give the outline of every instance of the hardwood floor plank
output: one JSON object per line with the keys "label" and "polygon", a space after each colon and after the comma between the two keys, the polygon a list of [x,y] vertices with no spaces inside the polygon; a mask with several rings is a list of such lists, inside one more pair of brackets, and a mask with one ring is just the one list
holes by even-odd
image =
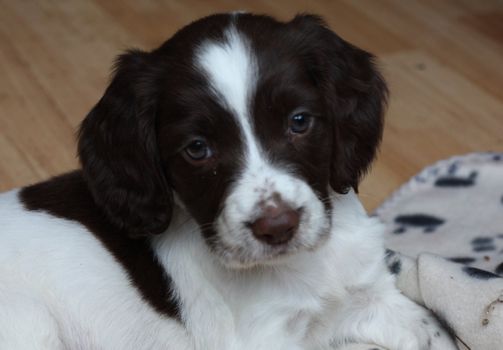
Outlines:
{"label": "hardwood floor plank", "polygon": [[[381,199],[388,196],[397,185],[406,181],[424,167],[441,159],[460,154],[481,151],[503,151],[503,102],[485,91],[455,70],[442,64],[426,53],[419,51],[413,51],[389,56],[384,61],[385,67],[394,67],[388,70],[387,78],[392,92],[390,106],[387,116],[387,126],[379,159],[371,174],[363,183],[361,192],[369,194],[372,198]],[[380,201],[368,199],[367,204],[368,208],[374,208]],[[389,180],[394,185],[386,185]]]}

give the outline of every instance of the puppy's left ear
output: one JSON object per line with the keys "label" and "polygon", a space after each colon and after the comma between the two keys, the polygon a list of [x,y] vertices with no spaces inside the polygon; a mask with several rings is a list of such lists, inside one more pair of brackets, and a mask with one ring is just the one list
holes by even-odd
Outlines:
{"label": "puppy's left ear", "polygon": [[384,80],[376,68],[373,56],[365,51],[358,48],[345,41],[330,30],[326,24],[320,17],[309,15],[298,15],[291,23],[301,30],[301,34],[308,42],[309,52],[303,52],[311,75],[323,94],[325,105],[332,123],[333,143],[331,164],[330,185],[337,193],[345,193],[352,187],[357,191],[360,180],[367,170],[375,157],[383,133],[383,117],[386,106],[388,91]]}

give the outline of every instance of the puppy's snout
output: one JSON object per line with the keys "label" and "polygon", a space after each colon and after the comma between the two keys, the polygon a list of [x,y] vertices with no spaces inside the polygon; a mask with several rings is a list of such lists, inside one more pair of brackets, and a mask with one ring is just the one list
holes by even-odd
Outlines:
{"label": "puppy's snout", "polygon": [[298,211],[285,204],[281,203],[276,206],[269,206],[264,209],[262,215],[250,225],[253,235],[259,240],[271,245],[277,245],[287,243],[294,235],[298,227],[300,219],[300,215]]}

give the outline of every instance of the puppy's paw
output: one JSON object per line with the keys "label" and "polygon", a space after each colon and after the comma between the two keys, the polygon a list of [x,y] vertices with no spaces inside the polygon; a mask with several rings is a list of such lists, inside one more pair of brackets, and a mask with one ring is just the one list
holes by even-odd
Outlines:
{"label": "puppy's paw", "polygon": [[402,304],[400,308],[390,310],[389,318],[381,324],[387,339],[383,339],[382,346],[386,347],[390,350],[458,350],[451,336],[427,310],[402,296],[403,300],[397,304]]}
{"label": "puppy's paw", "polygon": [[426,332],[427,336],[427,340],[425,349],[432,350],[444,350],[458,349],[454,342],[453,336],[444,328],[440,324],[428,311],[424,311],[425,316],[421,319],[422,327]]}
{"label": "puppy's paw", "polygon": [[389,294],[384,298],[374,302],[359,310],[349,315],[339,331],[340,339],[353,341],[374,343],[389,350],[454,350],[458,349],[448,332],[441,327],[439,323],[428,311],[397,292]]}

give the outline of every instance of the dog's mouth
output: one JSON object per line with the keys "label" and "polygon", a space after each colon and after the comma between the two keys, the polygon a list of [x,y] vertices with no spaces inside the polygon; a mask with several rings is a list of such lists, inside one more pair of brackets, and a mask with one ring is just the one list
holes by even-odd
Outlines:
{"label": "dog's mouth", "polygon": [[281,264],[296,255],[302,252],[311,252],[315,251],[324,244],[330,235],[330,225],[329,214],[328,212],[316,217],[303,213],[299,226],[291,239],[282,243],[277,243],[271,244],[257,239],[246,225],[237,230],[233,230],[229,227],[224,225],[219,225],[220,229],[210,236],[208,234],[206,240],[212,252],[223,265],[230,268],[246,269],[261,266],[268,266]]}
{"label": "dog's mouth", "polygon": [[295,244],[287,244],[279,246],[268,247],[259,253],[250,253],[246,247],[237,246],[233,247],[229,246],[221,246],[217,249],[213,250],[219,260],[226,266],[230,268],[241,269],[253,268],[260,266],[271,266],[278,265],[286,261],[290,258],[302,252],[310,252],[315,251],[329,238],[329,230],[325,230],[319,237],[316,243],[310,246],[299,245]]}

